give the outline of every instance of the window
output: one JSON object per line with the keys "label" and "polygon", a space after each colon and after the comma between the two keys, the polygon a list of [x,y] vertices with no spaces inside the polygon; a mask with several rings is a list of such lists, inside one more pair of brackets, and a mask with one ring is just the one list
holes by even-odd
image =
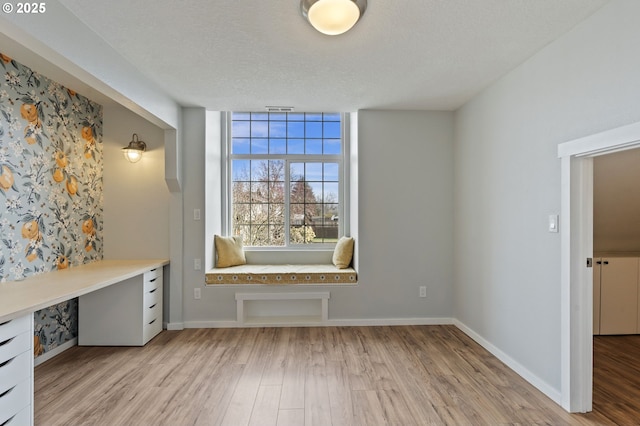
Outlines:
{"label": "window", "polygon": [[345,189],[343,160],[346,147],[344,121],[341,113],[279,113],[232,112],[228,116],[227,150],[228,154],[227,185],[228,213],[227,226],[229,235],[242,235],[245,247],[278,247],[299,248],[324,247],[334,244],[343,232],[344,202]]}

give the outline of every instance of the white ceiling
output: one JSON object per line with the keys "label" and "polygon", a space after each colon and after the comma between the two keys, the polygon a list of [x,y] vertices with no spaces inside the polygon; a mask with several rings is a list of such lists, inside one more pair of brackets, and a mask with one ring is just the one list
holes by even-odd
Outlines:
{"label": "white ceiling", "polygon": [[268,105],[294,106],[299,111],[378,109],[422,109],[453,110],[574,26],[609,0],[370,0],[362,20],[349,33],[332,37],[317,33],[300,15],[299,0],[59,0],[67,8],[151,80],[184,106],[200,106],[215,110],[256,110]]}

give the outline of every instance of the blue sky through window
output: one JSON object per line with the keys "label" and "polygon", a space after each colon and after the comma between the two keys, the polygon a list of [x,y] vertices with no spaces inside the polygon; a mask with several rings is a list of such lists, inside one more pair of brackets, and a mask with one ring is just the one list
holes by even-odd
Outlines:
{"label": "blue sky through window", "polygon": [[336,113],[234,113],[232,115],[232,154],[253,154],[330,155],[339,155],[341,151],[341,127],[340,114]]}

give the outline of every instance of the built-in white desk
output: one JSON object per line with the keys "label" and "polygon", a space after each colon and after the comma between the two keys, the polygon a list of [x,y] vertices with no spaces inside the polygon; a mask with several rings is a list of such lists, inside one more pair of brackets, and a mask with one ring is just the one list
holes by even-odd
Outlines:
{"label": "built-in white desk", "polygon": [[[142,345],[162,330],[162,269],[170,262],[165,259],[145,260],[103,260],[63,270],[59,270],[29,277],[21,281],[0,283],[0,425],[33,425],[33,312],[76,297],[80,297],[79,343],[91,345],[107,344],[112,345]],[[83,309],[93,313],[83,317]]]}

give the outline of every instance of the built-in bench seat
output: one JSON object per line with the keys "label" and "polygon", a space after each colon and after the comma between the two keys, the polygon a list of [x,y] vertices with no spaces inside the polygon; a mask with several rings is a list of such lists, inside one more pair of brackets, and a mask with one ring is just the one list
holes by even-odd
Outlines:
{"label": "built-in bench seat", "polygon": [[256,284],[279,285],[302,285],[306,284],[319,285],[325,284],[329,285],[352,284],[357,284],[357,272],[352,268],[339,269],[332,264],[294,265],[287,264],[279,265],[268,265],[247,264],[223,268],[215,268],[207,272],[205,276],[206,285],[231,284]]}

